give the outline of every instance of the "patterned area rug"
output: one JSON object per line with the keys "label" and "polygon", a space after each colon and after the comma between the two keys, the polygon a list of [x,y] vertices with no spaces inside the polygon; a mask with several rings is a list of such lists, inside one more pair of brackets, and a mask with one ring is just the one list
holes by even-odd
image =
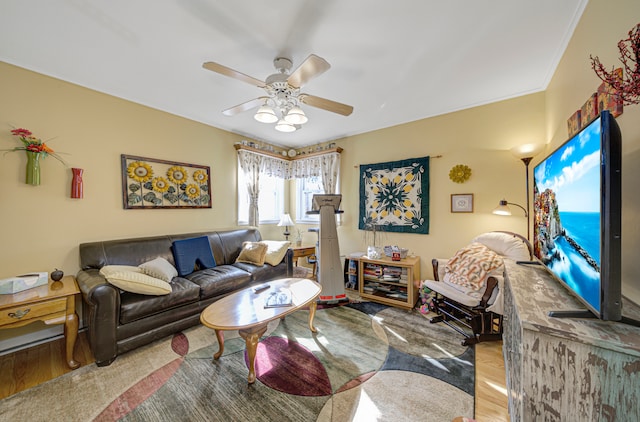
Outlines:
{"label": "patterned area rug", "polygon": [[252,385],[247,384],[247,367],[244,341],[233,332],[226,333],[225,352],[218,361],[211,360],[218,347],[213,331],[199,326],[121,356],[110,366],[102,368],[90,365],[0,401],[0,420],[131,421],[374,421],[450,421],[457,416],[473,417],[474,361],[473,349],[461,346],[456,335],[449,328],[431,324],[419,314],[368,302],[317,310],[315,319],[316,335],[308,329],[308,311],[299,311],[271,324],[258,347],[256,362],[257,381]]}

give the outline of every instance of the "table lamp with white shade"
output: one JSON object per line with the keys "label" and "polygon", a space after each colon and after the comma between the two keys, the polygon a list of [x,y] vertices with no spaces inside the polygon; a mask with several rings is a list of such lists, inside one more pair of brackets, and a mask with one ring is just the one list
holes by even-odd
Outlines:
{"label": "table lamp with white shade", "polygon": [[280,220],[277,226],[281,227],[285,227],[285,230],[283,234],[284,235],[286,240],[290,240],[288,239],[291,233],[289,231],[289,227],[291,227],[295,225],[290,216],[288,213],[282,215]]}

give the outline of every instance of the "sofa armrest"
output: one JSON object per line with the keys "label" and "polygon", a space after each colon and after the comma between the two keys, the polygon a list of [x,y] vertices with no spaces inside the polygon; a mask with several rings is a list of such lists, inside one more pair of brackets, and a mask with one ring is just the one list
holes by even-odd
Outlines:
{"label": "sofa armrest", "polygon": [[83,314],[88,326],[88,340],[98,366],[104,366],[110,364],[117,355],[117,339],[116,335],[120,309],[120,293],[118,289],[107,282],[97,269],[80,270],[76,276],[76,280],[82,294],[84,310]]}

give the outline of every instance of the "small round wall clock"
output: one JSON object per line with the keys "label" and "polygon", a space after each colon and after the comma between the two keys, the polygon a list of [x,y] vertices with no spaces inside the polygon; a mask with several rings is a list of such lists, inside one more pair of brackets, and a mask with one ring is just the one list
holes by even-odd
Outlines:
{"label": "small round wall clock", "polygon": [[453,182],[458,183],[463,183],[470,178],[471,174],[471,168],[465,165],[459,164],[453,167],[452,167],[449,173],[449,177]]}

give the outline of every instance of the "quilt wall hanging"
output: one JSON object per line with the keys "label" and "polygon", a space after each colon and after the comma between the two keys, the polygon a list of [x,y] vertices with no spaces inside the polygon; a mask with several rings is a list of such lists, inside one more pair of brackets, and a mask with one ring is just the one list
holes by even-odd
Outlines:
{"label": "quilt wall hanging", "polygon": [[191,208],[211,208],[210,167],[204,166],[121,154],[123,205],[125,209]]}
{"label": "quilt wall hanging", "polygon": [[377,230],[388,232],[398,232],[428,234],[429,230],[429,157],[423,157],[383,163],[360,165],[360,193],[359,216],[359,229],[368,230],[375,224]]}

